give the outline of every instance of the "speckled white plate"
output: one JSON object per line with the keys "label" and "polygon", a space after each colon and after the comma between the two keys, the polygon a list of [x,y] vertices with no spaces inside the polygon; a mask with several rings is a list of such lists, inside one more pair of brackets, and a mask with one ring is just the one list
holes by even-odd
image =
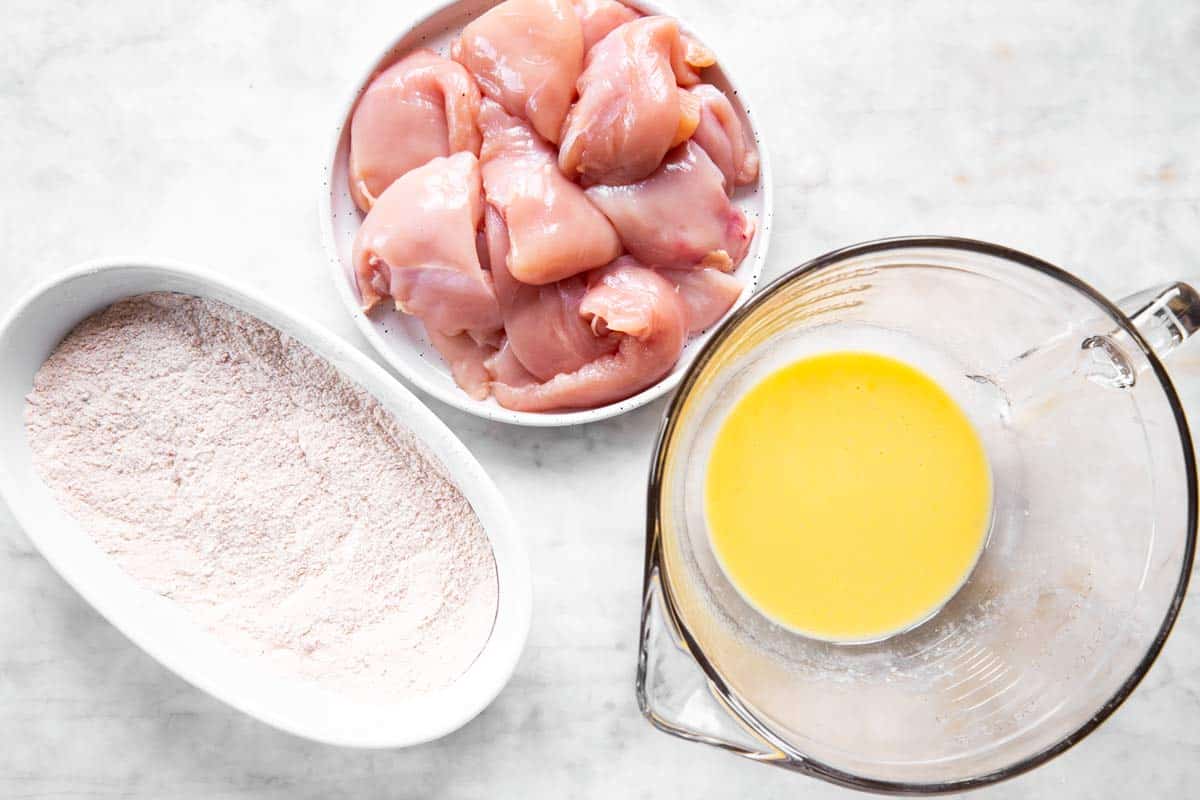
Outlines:
{"label": "speckled white plate", "polygon": [[[364,337],[401,376],[423,391],[452,406],[487,419],[527,426],[564,426],[606,419],[649,403],[676,388],[690,362],[712,333],[707,331],[689,341],[673,370],[655,385],[623,401],[587,410],[552,413],[516,412],[501,407],[492,399],[475,401],[456,386],[445,363],[429,343],[418,320],[388,308],[363,314],[354,283],[351,257],[352,243],[362,218],[349,193],[347,181],[350,118],[359,96],[378,72],[415,47],[426,47],[447,54],[450,41],[467,22],[497,4],[500,0],[461,0],[437,3],[416,15],[414,23],[372,60],[355,82],[352,92],[337,113],[331,152],[326,162],[320,194],[319,215],[323,241],[336,290]],[[763,137],[730,74],[719,47],[714,47],[719,63],[705,71],[704,78],[724,91],[753,134],[760,152],[760,173],[757,182],[739,189],[733,200],[756,223],[757,231],[747,256],[735,273],[747,286],[733,308],[740,307],[755,289],[764,266],[772,225],[771,167]],[[683,27],[711,47],[713,43],[687,26],[686,20],[663,4],[630,0],[627,4],[645,13],[662,13],[679,18]]]}
{"label": "speckled white plate", "polygon": [[[216,275],[184,266],[130,261],[90,262],[55,276],[22,299],[0,326],[0,493],[37,548],[68,583],[129,639],[184,679],[238,709],[276,727],[310,739],[353,747],[404,747],[440,737],[465,724],[491,702],[509,680],[526,640],[531,616],[531,580],[526,553],[502,494],[463,444],[423,403],[360,350],[261,296],[235,286]],[[378,399],[383,406],[415,434],[467,498],[484,526],[495,556],[499,589],[497,617],[486,645],[466,672],[445,688],[401,702],[367,703],[346,698],[310,682],[283,677],[263,664],[235,653],[191,618],[182,607],[133,581],[58,504],[34,471],[24,425],[24,403],[37,370],[64,336],[85,317],[124,297],[152,291],[172,291],[214,299],[236,307],[300,341]]]}

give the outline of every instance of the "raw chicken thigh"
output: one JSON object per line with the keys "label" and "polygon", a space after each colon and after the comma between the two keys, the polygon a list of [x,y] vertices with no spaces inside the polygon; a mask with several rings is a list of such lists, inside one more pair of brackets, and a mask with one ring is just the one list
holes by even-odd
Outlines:
{"label": "raw chicken thigh", "polygon": [[674,284],[685,309],[689,334],[699,333],[713,325],[727,312],[742,293],[743,283],[734,276],[713,268],[696,269],[666,269],[658,271]]}
{"label": "raw chicken thigh", "polygon": [[724,176],[727,193],[731,195],[737,186],[749,184],[756,180],[758,175],[759,159],[754,143],[744,129],[729,100],[720,90],[708,84],[701,84],[691,89],[692,94],[700,100],[700,119],[692,140],[703,149]]}
{"label": "raw chicken thigh", "polygon": [[591,274],[588,289],[580,302],[580,312],[598,334],[616,334],[619,343],[615,352],[598,357],[573,372],[559,374],[545,382],[514,385],[497,381],[492,384],[493,395],[503,407],[523,411],[544,411],[573,408],[590,408],[622,400],[652,385],[668,373],[677,361],[687,336],[687,315],[683,304],[671,283],[656,272],[624,259]]}
{"label": "raw chicken thigh", "polygon": [[424,48],[413,51],[374,77],[358,101],[350,123],[348,174],[353,201],[366,213],[353,244],[353,277],[365,313],[389,297],[397,309],[417,318],[459,387],[475,401],[492,397],[506,409],[531,412],[593,408],[627,399],[660,381],[676,366],[688,338],[715,325],[743,295],[743,282],[730,273],[746,255],[755,227],[731,201],[737,187],[757,179],[758,153],[732,102],[713,86],[701,83],[700,70],[715,63],[715,56],[666,16],[645,16],[618,0],[505,0],[467,24],[451,46],[451,60]]}
{"label": "raw chicken thigh", "polygon": [[584,44],[582,27],[570,0],[506,0],[467,25],[452,47],[452,57],[464,65],[476,79],[484,94],[501,104],[508,112],[526,118],[543,138],[556,144],[575,91],[575,83],[583,68]]}
{"label": "raw chicken thigh", "polygon": [[485,361],[485,367],[492,383],[503,383],[513,387],[523,386],[538,382],[536,377],[529,373],[513,352],[507,340],[501,348]]}
{"label": "raw chicken thigh", "polygon": [[614,337],[596,335],[580,313],[580,304],[589,286],[584,276],[574,276],[551,284],[536,286],[520,283],[512,277],[506,266],[508,239],[506,228],[499,214],[489,206],[485,212],[485,227],[494,283],[507,337],[507,346],[522,366],[537,380],[549,380],[559,373],[572,372],[602,355],[616,351],[617,343]]}
{"label": "raw chicken thigh", "polygon": [[349,183],[353,199],[362,211],[369,211],[376,198],[396,180],[412,169],[426,163],[433,158],[463,151],[479,154],[480,138],[476,125],[481,93],[462,65],[421,48],[407,56],[378,75],[370,84],[358,102],[351,121]]}
{"label": "raw chicken thigh", "polygon": [[724,177],[702,148],[690,140],[671,152],[658,170],[644,181],[624,186],[593,186],[585,192],[614,225],[627,251],[643,264],[656,267],[714,267],[729,272],[745,257],[755,227],[730,200],[724,189]]}
{"label": "raw chicken thigh", "polygon": [[588,52],[586,68],[578,81],[579,99],[566,119],[559,155],[559,166],[566,175],[604,184],[622,184],[640,180],[654,171],[670,148],[691,136],[699,121],[699,104],[696,97],[678,87],[695,85],[699,80],[697,69],[716,63],[713,54],[690,39],[681,36],[677,21],[664,16],[643,17],[617,27]]}
{"label": "raw chicken thigh", "polygon": [[585,54],[611,31],[623,24],[639,18],[640,14],[617,0],[574,0],[574,7],[582,26]]}
{"label": "raw chicken thigh", "polygon": [[421,318],[428,329],[447,334],[496,331],[502,323],[491,278],[481,267],[476,249],[476,230],[482,217],[481,180],[477,157],[465,152],[433,160],[407,173],[382,193],[363,222],[353,245],[353,260],[359,293],[365,310],[370,310],[384,296],[392,296],[398,309]]}
{"label": "raw chicken thigh", "polygon": [[449,366],[455,382],[467,395],[476,400],[483,400],[488,398],[491,376],[485,362],[497,352],[495,348],[485,343],[478,342],[467,333],[447,334],[431,329],[427,325],[426,332],[430,341]]}
{"label": "raw chicken thigh", "polygon": [[525,121],[510,115],[492,100],[484,100],[480,111],[479,124],[483,134],[481,157],[482,178],[487,201],[500,212],[507,227],[510,244],[507,255],[507,270],[519,281],[530,284],[546,284],[608,263],[621,254],[621,242],[609,221],[588,199],[580,187],[567,179],[557,168],[553,148],[533,132]]}

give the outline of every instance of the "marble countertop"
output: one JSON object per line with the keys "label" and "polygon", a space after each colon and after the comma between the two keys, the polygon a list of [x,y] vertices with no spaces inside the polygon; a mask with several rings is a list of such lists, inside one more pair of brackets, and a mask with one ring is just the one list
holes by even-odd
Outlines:
{"label": "marble countertop", "polygon": [[[778,197],[770,274],[837,246],[882,235],[955,233],[1002,242],[1068,267],[1114,296],[1181,274],[1200,275],[1200,4],[1116,0],[980,3],[917,0],[693,0],[687,16],[736,72],[770,139]],[[440,742],[400,752],[355,752],[300,741],[237,713],[166,672],[95,614],[40,558],[5,508],[0,519],[0,797],[178,798],[589,797],[835,797],[843,790],[659,734],[639,717],[632,692],[643,546],[643,484],[662,401],[613,421],[567,430],[517,429],[484,422],[428,401],[495,476],[528,536],[535,578],[536,608],[529,646],[508,689],[477,720]],[[333,291],[319,254],[315,198],[336,106],[353,77],[414,10],[405,0],[165,3],[146,0],[106,3],[17,0],[6,2],[0,47],[0,307],[47,275],[83,259],[116,254],[186,260],[235,276],[362,345]],[[1159,661],[1131,700],[1090,739],[1042,769],[976,795],[994,798],[1102,798],[1193,795],[1200,766],[1200,609],[1192,599]],[[1200,346],[1173,362],[1193,418],[1200,418]]]}

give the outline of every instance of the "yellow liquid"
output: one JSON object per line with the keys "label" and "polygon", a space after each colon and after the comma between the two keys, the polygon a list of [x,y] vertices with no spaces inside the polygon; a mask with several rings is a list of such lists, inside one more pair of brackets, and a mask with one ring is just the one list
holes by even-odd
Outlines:
{"label": "yellow liquid", "polygon": [[871,641],[908,628],[936,612],[966,580],[983,546],[991,515],[991,475],[982,442],[961,408],[927,375],[895,359],[862,352],[838,352],[803,359],[768,376],[739,401],[720,428],[708,465],[705,491],[706,511],[712,546],[727,576],[753,606],[782,625],[812,637],[835,641]]}

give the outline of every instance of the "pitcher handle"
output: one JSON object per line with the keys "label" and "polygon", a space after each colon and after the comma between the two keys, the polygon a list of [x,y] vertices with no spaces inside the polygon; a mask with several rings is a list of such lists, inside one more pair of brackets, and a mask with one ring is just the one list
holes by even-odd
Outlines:
{"label": "pitcher handle", "polygon": [[[1118,302],[1118,307],[1129,319],[1158,359],[1164,359],[1192,337],[1200,326],[1200,295],[1194,287],[1200,282],[1176,281],[1135,293]],[[1122,329],[1105,334],[1091,336],[1083,341],[1080,350],[1083,361],[1081,371],[1093,382],[1118,388],[1130,388],[1136,384],[1139,370],[1149,367],[1145,360],[1130,357],[1140,349],[1126,330]]]}
{"label": "pitcher handle", "polygon": [[[1022,353],[991,376],[979,375],[969,376],[974,380],[1006,387],[1004,415],[1012,416],[1037,407],[1047,398],[1056,396],[1065,380],[1079,374],[1093,383],[1118,389],[1129,389],[1136,385],[1140,372],[1149,368],[1149,361],[1138,356],[1142,349],[1125,328],[1110,329],[1081,339],[1077,327],[1072,326],[1050,340]],[[1117,306],[1129,319],[1149,347],[1160,360],[1167,357],[1200,331],[1200,281],[1180,280],[1137,292],[1118,302]],[[1086,324],[1095,331],[1094,319]]]}
{"label": "pitcher handle", "polygon": [[1200,330],[1200,294],[1195,287],[1200,285],[1200,281],[1177,281],[1139,292],[1124,299],[1117,304],[1129,318],[1159,358],[1165,358]]}

